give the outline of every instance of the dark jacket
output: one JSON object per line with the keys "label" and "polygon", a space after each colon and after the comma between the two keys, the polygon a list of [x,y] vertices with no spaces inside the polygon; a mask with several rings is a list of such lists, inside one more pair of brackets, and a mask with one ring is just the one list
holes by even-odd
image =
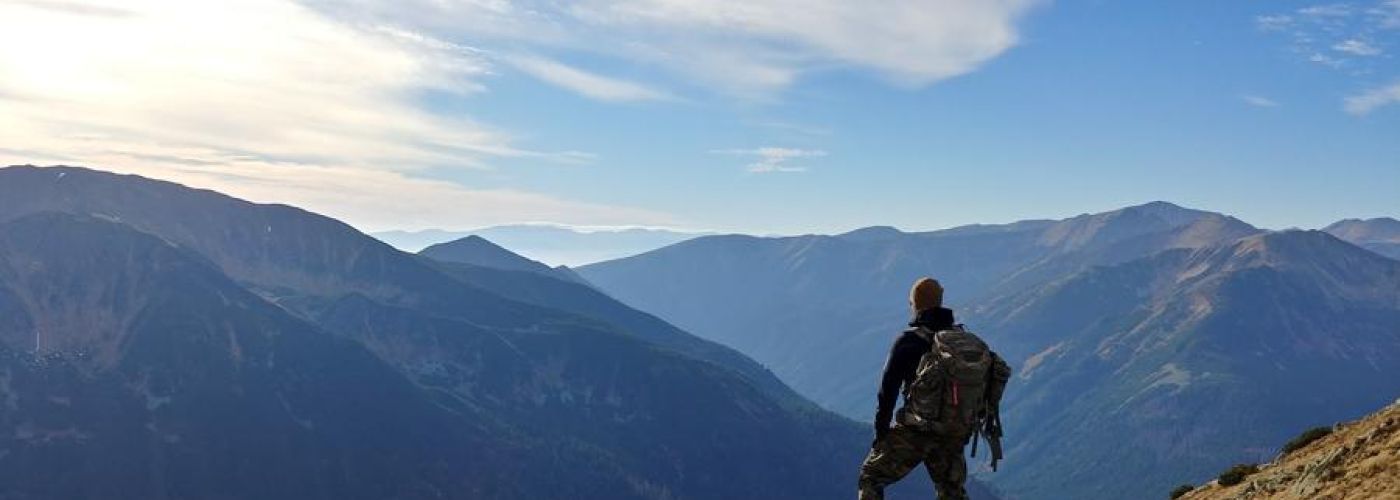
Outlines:
{"label": "dark jacket", "polygon": [[[922,356],[932,348],[929,342],[916,334],[905,330],[895,341],[885,364],[877,399],[878,403],[874,424],[878,435],[888,429],[903,385],[912,381]],[[942,307],[922,311],[911,320],[909,326],[914,327],[923,326],[933,330],[948,329],[956,323],[951,310]]]}

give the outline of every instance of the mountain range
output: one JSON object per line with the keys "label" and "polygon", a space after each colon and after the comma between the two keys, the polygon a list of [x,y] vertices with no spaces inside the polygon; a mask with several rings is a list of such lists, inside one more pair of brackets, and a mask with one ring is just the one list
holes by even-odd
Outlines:
{"label": "mountain range", "polygon": [[545,273],[449,262],[401,252],[340,222],[292,207],[258,204],[166,182],[70,167],[0,169],[0,405],[0,498],[843,498],[848,496],[870,432],[803,399],[748,357],[618,303],[585,285]]}
{"label": "mountain range", "polygon": [[[258,204],[165,182],[71,167],[0,168],[0,465],[0,498],[849,498],[856,467],[870,440],[866,426],[828,412],[809,400],[860,421],[872,415],[875,380],[886,350],[906,319],[907,286],[919,275],[938,276],[960,318],[1010,360],[1017,371],[1004,403],[1008,458],[1000,472],[977,474],[1010,498],[1154,498],[1178,483],[1200,483],[1231,463],[1265,461],[1298,429],[1358,417],[1400,394],[1400,263],[1386,254],[1395,240],[1394,219],[1347,220],[1320,231],[1264,231],[1229,216],[1157,202],[1098,214],[914,233],[879,226],[831,236],[702,236],[634,256],[572,269],[546,265],[474,234],[407,254],[329,218],[287,206]],[[927,497],[928,481],[915,473],[891,497]],[[993,498],[980,482],[972,483],[974,498]]]}
{"label": "mountain range", "polygon": [[[982,475],[1011,498],[1139,498],[1159,495],[1173,485],[1203,478],[1236,461],[1257,460],[1299,428],[1356,417],[1400,394],[1400,337],[1400,262],[1320,231],[1266,232],[1229,216],[1156,202],[1103,213],[915,233],[876,226],[843,234],[771,238],[740,236],[702,237],[632,257],[580,267],[579,273],[602,291],[691,332],[736,348],[764,364],[805,396],[854,419],[873,416],[876,379],[891,341],[907,319],[907,288],[918,276],[937,276],[961,321],[990,341],[1018,370],[1004,401],[1008,460],[1000,472]],[[1377,240],[1378,229],[1342,231],[1335,225],[1328,230],[1348,239]]]}
{"label": "mountain range", "polygon": [[402,250],[416,252],[434,245],[463,239],[469,236],[481,237],[530,259],[546,262],[552,265],[575,266],[633,255],[710,233],[653,228],[597,228],[542,224],[512,224],[487,227],[468,231],[450,231],[435,229],[415,231],[390,231],[376,232],[371,235]]}

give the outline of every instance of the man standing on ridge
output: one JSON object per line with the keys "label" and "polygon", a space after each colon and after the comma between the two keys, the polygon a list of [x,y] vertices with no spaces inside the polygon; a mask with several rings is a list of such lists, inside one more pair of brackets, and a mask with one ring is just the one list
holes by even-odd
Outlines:
{"label": "man standing on ridge", "polygon": [[[942,500],[963,500],[968,498],[965,488],[967,471],[964,455],[965,445],[976,438],[979,434],[986,437],[992,452],[993,471],[1000,456],[1000,425],[997,406],[1012,370],[976,336],[955,323],[952,311],[942,306],[944,288],[932,278],[922,278],[915,283],[909,295],[913,317],[908,328],[894,342],[881,378],[872,448],[861,467],[859,486],[859,500],[880,500],[885,487],[901,479],[920,463],[925,465]],[[895,415],[894,406],[902,387],[905,397],[903,406]]]}

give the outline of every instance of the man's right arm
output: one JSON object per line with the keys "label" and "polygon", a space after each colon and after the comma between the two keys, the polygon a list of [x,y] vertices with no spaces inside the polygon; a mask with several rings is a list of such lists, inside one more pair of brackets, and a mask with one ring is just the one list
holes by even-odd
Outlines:
{"label": "man's right arm", "polygon": [[882,436],[888,430],[903,382],[908,378],[908,374],[915,369],[921,355],[915,345],[911,347],[902,334],[894,343],[889,354],[882,374],[880,387],[877,397],[878,404],[874,422],[877,437]]}

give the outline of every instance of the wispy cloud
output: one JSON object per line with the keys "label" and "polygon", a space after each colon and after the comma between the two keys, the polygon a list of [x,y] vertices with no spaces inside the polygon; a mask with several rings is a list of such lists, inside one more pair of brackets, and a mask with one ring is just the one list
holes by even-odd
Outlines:
{"label": "wispy cloud", "polygon": [[510,63],[522,71],[542,80],[590,98],[607,101],[628,101],[665,100],[673,98],[669,93],[640,84],[603,76],[576,68],[557,61],[534,56],[514,56],[506,58]]}
{"label": "wispy cloud", "polygon": [[873,5],[845,0],[718,0],[702,2],[667,0],[581,0],[574,2],[390,0],[367,0],[359,2],[316,2],[311,4],[339,19],[357,23],[372,19],[431,34],[439,38],[491,45],[523,46],[538,54],[585,49],[604,58],[660,69],[678,80],[677,85],[695,89],[714,89],[738,95],[761,95],[782,90],[809,72],[845,68],[872,73],[899,85],[922,86],[967,73],[1018,44],[1017,22],[1043,0],[899,0]]}
{"label": "wispy cloud", "polygon": [[1302,16],[1321,18],[1333,18],[1350,16],[1355,11],[1351,5],[1343,3],[1333,3],[1304,7],[1297,10],[1298,14]]}
{"label": "wispy cloud", "polygon": [[[1400,0],[1372,0],[1365,2],[1329,3],[1297,8],[1290,11],[1256,17],[1255,24],[1261,31],[1284,37],[1287,41],[1289,50],[1305,61],[1332,69],[1361,82],[1374,81],[1376,76],[1394,76],[1391,53],[1400,37],[1396,33],[1400,28]],[[1394,104],[1400,84],[1375,89],[1345,98],[1341,108],[1352,115],[1365,115],[1380,107]]]}
{"label": "wispy cloud", "polygon": [[575,202],[521,191],[475,189],[426,177],[429,172],[493,168],[506,159],[529,159],[544,163],[585,163],[594,160],[587,152],[535,150],[519,146],[511,134],[463,115],[442,115],[423,105],[420,97],[427,91],[468,99],[481,93],[495,69],[480,50],[400,28],[333,21],[301,5],[281,0],[246,0],[229,4],[170,0],[131,0],[118,11],[77,2],[0,3],[0,105],[0,128],[11,151],[0,155],[5,163],[59,161],[164,177],[257,200],[294,203],[372,227],[398,221],[433,219],[436,225],[485,224],[504,213],[573,223],[668,223],[661,214]]}
{"label": "wispy cloud", "polygon": [[1385,0],[1372,2],[1369,6],[1353,3],[1331,3],[1298,8],[1290,11],[1255,17],[1255,24],[1261,31],[1284,35],[1290,50],[1307,61],[1357,75],[1368,74],[1384,69],[1378,56],[1383,55],[1396,38],[1390,32],[1400,27],[1400,0]]}
{"label": "wispy cloud", "polygon": [[752,157],[753,161],[745,166],[746,170],[751,173],[759,173],[806,172],[808,167],[788,164],[791,160],[806,158],[815,158],[827,156],[827,152],[820,150],[814,150],[778,147],[763,147],[752,149],[727,149],[710,151],[711,153]]}
{"label": "wispy cloud", "polygon": [[1400,104],[1400,80],[1389,85],[1371,89],[1365,92],[1345,98],[1344,109],[1354,115],[1365,115],[1383,107]]}
{"label": "wispy cloud", "polygon": [[1245,95],[1241,97],[1244,102],[1252,106],[1259,107],[1270,108],[1279,106],[1279,103],[1271,99],[1256,95]]}
{"label": "wispy cloud", "polygon": [[1362,40],[1354,39],[1348,39],[1333,45],[1334,50],[1358,56],[1375,56],[1384,53],[1381,49],[1372,44]]}

